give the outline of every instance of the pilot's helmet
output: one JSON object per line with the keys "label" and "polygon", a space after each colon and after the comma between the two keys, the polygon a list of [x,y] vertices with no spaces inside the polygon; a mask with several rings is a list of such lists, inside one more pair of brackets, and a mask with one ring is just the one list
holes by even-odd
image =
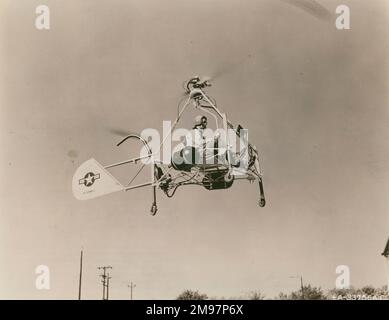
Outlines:
{"label": "pilot's helmet", "polygon": [[205,116],[199,115],[195,117],[194,125],[196,126],[200,126],[202,124],[207,124],[207,117]]}

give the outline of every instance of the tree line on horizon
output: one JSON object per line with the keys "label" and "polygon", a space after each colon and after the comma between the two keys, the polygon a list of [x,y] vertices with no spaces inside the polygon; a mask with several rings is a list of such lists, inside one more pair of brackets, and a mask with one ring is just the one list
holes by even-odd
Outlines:
{"label": "tree line on horizon", "polygon": [[371,300],[376,299],[389,300],[389,294],[386,286],[379,288],[375,288],[370,285],[365,286],[361,288],[355,288],[351,287],[347,289],[333,289],[325,291],[320,287],[312,286],[309,284],[302,287],[302,289],[287,293],[281,292],[275,297],[268,297],[259,290],[253,291],[243,296],[227,298],[223,297],[219,298],[215,297],[210,297],[206,294],[202,293],[197,290],[185,290],[177,296],[176,300],[255,300]]}

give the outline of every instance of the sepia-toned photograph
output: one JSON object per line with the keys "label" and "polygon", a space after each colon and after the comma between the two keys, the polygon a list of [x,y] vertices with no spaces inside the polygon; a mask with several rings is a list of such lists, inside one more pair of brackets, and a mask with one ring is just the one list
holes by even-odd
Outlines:
{"label": "sepia-toned photograph", "polygon": [[[144,312],[147,316],[166,315],[173,317],[204,314],[245,315],[245,309],[235,301],[254,300],[389,300],[389,1],[385,0],[76,0],[0,0],[0,300],[205,300],[208,307],[193,305],[193,310],[150,304]],[[225,301],[219,310],[211,301]]]}

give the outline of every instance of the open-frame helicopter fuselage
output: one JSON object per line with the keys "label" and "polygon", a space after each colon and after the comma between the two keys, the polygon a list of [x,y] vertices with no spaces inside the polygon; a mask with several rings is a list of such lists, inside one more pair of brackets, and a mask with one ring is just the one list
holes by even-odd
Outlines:
{"label": "open-frame helicopter fuselage", "polygon": [[[118,191],[127,191],[148,186],[152,188],[152,201],[151,214],[155,215],[157,211],[156,192],[158,188],[168,196],[172,198],[178,188],[187,185],[200,185],[209,190],[225,189],[230,188],[235,180],[247,180],[251,182],[258,181],[259,187],[259,206],[265,207],[265,199],[262,179],[263,175],[260,165],[257,148],[241,137],[247,137],[246,130],[239,125],[235,128],[226,115],[219,110],[214,99],[207,95],[205,88],[211,86],[210,82],[206,80],[202,81],[199,77],[195,77],[186,82],[185,88],[187,97],[183,105],[179,105],[177,117],[172,125],[169,134],[165,136],[157,151],[152,150],[145,138],[140,135],[134,134],[128,135],[119,142],[118,146],[131,138],[140,141],[147,153],[140,156],[104,166],[100,164],[93,158],[85,162],[78,168],[73,177],[72,186],[74,196],[81,201]],[[195,146],[185,146],[171,155],[171,161],[167,164],[157,159],[166,140],[171,137],[174,130],[189,106],[193,106],[200,111],[208,114],[215,118],[217,124],[219,119],[222,123],[222,136],[216,135],[211,142]],[[143,163],[128,185],[124,186],[108,171],[112,168],[137,163]],[[132,184],[135,178],[148,164],[153,171],[152,180],[139,184]],[[236,151],[228,133],[232,131],[241,141],[240,151]]]}

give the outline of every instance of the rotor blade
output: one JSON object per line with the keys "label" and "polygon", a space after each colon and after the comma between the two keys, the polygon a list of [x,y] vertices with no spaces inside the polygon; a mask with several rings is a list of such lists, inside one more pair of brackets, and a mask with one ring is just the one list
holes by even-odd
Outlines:
{"label": "rotor blade", "polygon": [[[330,20],[332,15],[330,11],[316,1],[314,0],[279,0],[290,5],[298,8],[304,11],[320,20]],[[231,61],[223,63],[212,73],[210,75],[202,76],[201,79],[205,81],[206,80],[212,82],[228,74],[233,72],[244,64],[252,58],[252,54],[248,54],[238,61]],[[185,97],[185,94],[181,95]]]}
{"label": "rotor blade", "polygon": [[317,18],[321,20],[328,20],[332,17],[330,11],[316,1],[314,0],[280,0],[298,8]]}
{"label": "rotor blade", "polygon": [[108,131],[113,134],[117,136],[123,137],[127,137],[129,135],[134,133],[132,132],[118,128],[107,128]]}
{"label": "rotor blade", "polygon": [[[330,11],[316,1],[314,0],[280,0],[292,6],[294,6],[300,9],[321,20],[328,20],[332,17]],[[203,80],[213,81],[234,71],[240,67],[253,57],[251,54],[248,54],[238,61],[232,62],[227,62],[219,66],[217,70],[210,75],[203,78]]]}
{"label": "rotor blade", "polygon": [[226,62],[222,64],[210,75],[202,77],[202,80],[206,80],[212,82],[233,72],[237,69],[243,65],[249,60],[252,58],[252,54],[248,54],[243,57],[237,61],[233,62],[232,61]]}

